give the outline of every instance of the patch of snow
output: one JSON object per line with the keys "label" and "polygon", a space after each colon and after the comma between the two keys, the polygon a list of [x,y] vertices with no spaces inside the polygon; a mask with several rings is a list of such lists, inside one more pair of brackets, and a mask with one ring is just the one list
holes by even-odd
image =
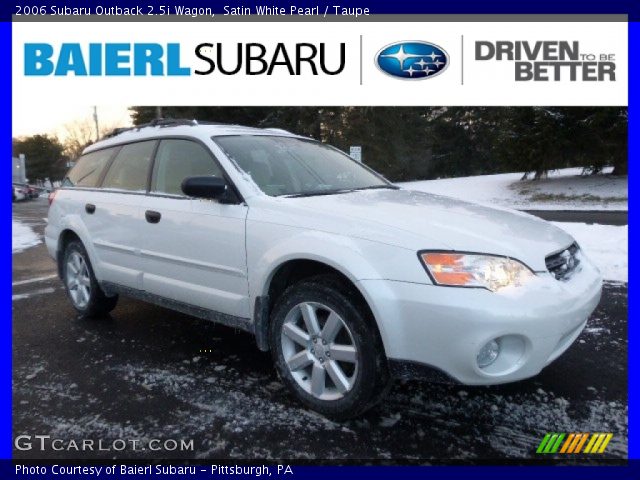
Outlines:
{"label": "patch of snow", "polygon": [[28,225],[24,224],[17,220],[13,219],[12,222],[12,253],[18,253],[41,243],[40,237]]}
{"label": "patch of snow", "polygon": [[33,371],[25,376],[26,381],[27,380],[31,380],[34,379],[37,375],[45,370],[45,367],[42,365],[38,365]]}
{"label": "patch of snow", "polygon": [[384,428],[389,428],[394,426],[399,422],[401,418],[401,414],[396,414],[388,417],[385,417],[381,418],[380,422],[380,426]]}
{"label": "patch of snow", "polygon": [[590,334],[599,335],[602,333],[609,333],[608,330],[602,327],[597,327],[593,328],[586,328],[585,327],[584,332]]}
{"label": "patch of snow", "polygon": [[44,276],[40,277],[37,277],[19,281],[12,282],[12,286],[18,286],[25,285],[33,283],[37,283],[42,282],[53,279],[59,277],[56,273],[51,275]]}
{"label": "patch of snow", "polygon": [[50,294],[55,292],[54,288],[49,287],[47,288],[41,289],[21,294],[18,294],[12,295],[12,301],[14,301],[28,299],[34,296],[45,294]]}
{"label": "patch of snow", "polygon": [[[533,210],[628,210],[628,181],[626,176],[595,175],[591,176],[581,176],[582,168],[570,168],[551,171],[547,179],[520,181],[524,173],[512,173],[397,183],[403,188],[452,197],[471,202],[509,208]],[[609,173],[611,169],[605,169],[604,173]]]}
{"label": "patch of snow", "polygon": [[552,222],[573,236],[590,260],[594,262],[602,273],[605,280],[628,282],[628,226],[616,226],[593,224],[556,222]]}

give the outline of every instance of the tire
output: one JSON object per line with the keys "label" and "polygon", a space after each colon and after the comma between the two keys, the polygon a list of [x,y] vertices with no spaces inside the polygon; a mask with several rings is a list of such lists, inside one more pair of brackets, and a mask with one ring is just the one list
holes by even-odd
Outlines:
{"label": "tire", "polygon": [[[380,400],[390,384],[390,379],[383,347],[375,322],[366,305],[362,305],[353,287],[335,275],[319,275],[302,281],[287,288],[278,300],[272,312],[270,327],[270,347],[278,374],[289,389],[305,406],[335,420],[343,420],[357,416],[374,406]],[[309,335],[309,324],[316,331]]]}
{"label": "tire", "polygon": [[82,318],[102,317],[114,309],[118,301],[118,296],[107,297],[100,287],[94,273],[86,250],[80,240],[72,240],[66,246],[63,257],[62,276],[67,294],[73,306]]}

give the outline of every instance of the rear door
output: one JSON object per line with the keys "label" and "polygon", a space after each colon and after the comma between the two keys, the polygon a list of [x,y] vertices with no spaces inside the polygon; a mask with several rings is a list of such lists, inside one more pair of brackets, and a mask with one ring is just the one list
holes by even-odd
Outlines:
{"label": "rear door", "polygon": [[224,177],[224,172],[207,147],[194,140],[181,138],[161,140],[154,163],[150,192],[141,211],[141,255],[143,262],[143,284],[145,291],[181,302],[238,317],[249,318],[249,307],[245,244],[245,225],[248,208],[244,203],[220,203],[214,200],[191,199],[181,192],[181,184],[185,177],[207,175]]}
{"label": "rear door", "polygon": [[[100,222],[94,206],[104,197],[98,189],[102,177],[112,158],[119,151],[120,147],[111,147],[84,154],[76,161],[75,165],[66,175],[56,197],[55,209],[50,209],[49,214],[50,220],[47,230],[48,234],[56,238],[60,235],[60,229],[69,227],[73,228],[83,241],[91,257],[94,271],[98,279],[103,280],[104,276],[102,270],[101,259],[94,243],[94,234],[100,230]],[[60,226],[60,219],[50,218],[58,213],[65,220]],[[52,229],[58,226],[57,231]]]}
{"label": "rear door", "polygon": [[141,214],[141,206],[146,194],[151,162],[157,142],[156,140],[132,143],[121,146],[104,177],[100,189],[92,196],[91,205],[87,214],[94,246],[101,265],[102,279],[138,290],[142,288],[142,278],[139,252],[142,239],[140,228],[144,218]]}

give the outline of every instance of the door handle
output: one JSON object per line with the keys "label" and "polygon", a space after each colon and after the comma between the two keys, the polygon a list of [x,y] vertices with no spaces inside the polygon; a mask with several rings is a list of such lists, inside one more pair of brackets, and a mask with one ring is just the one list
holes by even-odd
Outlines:
{"label": "door handle", "polygon": [[155,224],[159,222],[161,218],[161,213],[156,211],[148,210],[145,213],[145,217],[147,221],[148,222],[154,224]]}
{"label": "door handle", "polygon": [[97,207],[93,204],[89,204],[89,203],[85,205],[85,210],[88,214],[92,214],[95,212],[96,208]]}

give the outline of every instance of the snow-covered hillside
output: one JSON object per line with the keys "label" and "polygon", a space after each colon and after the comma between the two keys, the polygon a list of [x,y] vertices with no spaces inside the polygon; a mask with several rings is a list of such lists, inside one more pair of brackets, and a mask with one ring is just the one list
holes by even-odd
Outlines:
{"label": "snow-covered hillside", "polygon": [[513,173],[422,181],[397,183],[404,188],[454,197],[473,202],[526,210],[628,210],[628,189],[626,176],[615,177],[608,175],[581,176],[582,168],[570,168],[552,171],[547,179],[520,181],[523,173]]}

